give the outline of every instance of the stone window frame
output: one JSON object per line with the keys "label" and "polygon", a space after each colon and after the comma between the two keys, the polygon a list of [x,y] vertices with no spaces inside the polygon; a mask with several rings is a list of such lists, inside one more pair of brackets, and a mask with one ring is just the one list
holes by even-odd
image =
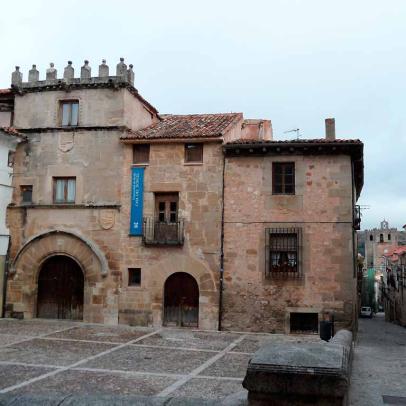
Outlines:
{"label": "stone window frame", "polygon": [[[184,164],[187,165],[202,165],[204,161],[204,143],[200,142],[190,142],[184,144]],[[188,153],[188,147],[196,147],[198,146],[200,150],[200,155],[199,159],[192,159]]]}
{"label": "stone window frame", "polygon": [[[75,127],[79,126],[80,118],[80,103],[79,99],[75,98],[76,99],[63,99],[59,100],[58,117],[58,122],[60,123],[61,127]],[[71,107],[70,113],[70,117],[69,124],[63,125],[63,109],[64,105],[69,105],[76,104],[77,104],[77,119],[76,124],[72,124],[70,121],[72,118],[72,109]]]}
{"label": "stone window frame", "polygon": [[[302,233],[303,235],[302,227],[292,226],[287,227],[271,227],[265,229],[265,279],[270,280],[299,280],[303,278],[303,262],[302,258],[303,250],[303,240]],[[295,234],[296,236],[296,265],[296,271],[283,271],[277,272],[271,269],[272,267],[271,248],[272,240],[272,235],[278,235],[279,237],[285,235]],[[291,247],[285,247],[287,252],[293,250],[287,250]]]}
{"label": "stone window frame", "polygon": [[[296,195],[296,166],[294,161],[273,161],[272,164],[272,195]],[[291,168],[293,173],[292,175],[293,179],[292,182],[287,182],[286,177],[290,175],[286,173],[286,168]],[[280,168],[281,172],[281,183],[277,182],[277,172]],[[292,187],[292,191],[287,191],[288,187]],[[281,189],[279,190],[276,189],[280,186]]]}
{"label": "stone window frame", "polygon": [[[76,204],[77,196],[77,177],[75,176],[53,176],[52,179],[53,202],[53,204],[67,204],[72,205]],[[56,193],[57,181],[61,180],[65,181],[64,192],[64,200],[62,201],[57,201],[56,198]],[[67,200],[67,193],[68,181],[70,180],[75,180],[75,193],[73,201],[69,200]]]}

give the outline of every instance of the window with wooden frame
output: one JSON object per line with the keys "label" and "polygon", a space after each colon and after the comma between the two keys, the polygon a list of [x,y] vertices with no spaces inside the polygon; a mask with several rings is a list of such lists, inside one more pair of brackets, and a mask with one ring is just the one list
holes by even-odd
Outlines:
{"label": "window with wooden frame", "polygon": [[274,194],[284,194],[295,195],[295,166],[294,162],[273,162],[272,169],[272,185],[273,183],[272,192]]}
{"label": "window with wooden frame", "polygon": [[203,144],[201,143],[189,143],[185,144],[185,163],[203,163]]}
{"label": "window with wooden frame", "polygon": [[156,216],[156,220],[161,223],[176,223],[178,219],[178,202],[179,198],[178,193],[155,193]]}
{"label": "window with wooden frame", "polygon": [[70,100],[68,101],[61,101],[60,104],[61,125],[64,126],[78,126],[79,105],[79,101],[77,100]]}
{"label": "window with wooden frame", "polygon": [[128,286],[140,286],[141,284],[141,268],[128,268]]}
{"label": "window with wooden frame", "polygon": [[300,261],[301,249],[301,228],[271,228],[266,230],[266,277],[301,277]]}
{"label": "window with wooden frame", "polygon": [[75,203],[76,191],[76,177],[54,177],[53,180],[53,199],[54,203]]}
{"label": "window with wooden frame", "polygon": [[148,144],[137,144],[133,145],[133,164],[148,164],[149,162],[150,149],[150,145]]}
{"label": "window with wooden frame", "polygon": [[23,204],[27,204],[32,203],[32,198],[33,186],[31,185],[22,185],[20,186],[21,198],[21,203]]}

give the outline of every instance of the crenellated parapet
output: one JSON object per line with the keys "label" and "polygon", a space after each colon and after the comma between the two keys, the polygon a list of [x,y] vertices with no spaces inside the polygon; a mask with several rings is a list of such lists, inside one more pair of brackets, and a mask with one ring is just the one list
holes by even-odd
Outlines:
{"label": "crenellated parapet", "polygon": [[23,82],[23,75],[18,65],[12,74],[11,83],[12,88],[21,90],[32,91],[36,89],[40,90],[50,90],[56,88],[64,88],[86,86],[115,87],[134,86],[134,73],[132,63],[128,68],[124,62],[124,58],[120,58],[120,62],[116,66],[116,76],[110,76],[109,72],[109,68],[104,58],[99,66],[98,72],[98,76],[91,77],[91,67],[88,60],[84,60],[84,64],[80,69],[80,77],[75,77],[75,70],[72,65],[72,61],[68,61],[68,65],[64,69],[62,78],[58,78],[58,72],[53,63],[50,63],[50,67],[45,71],[45,80],[40,80],[40,73],[34,63],[28,74],[28,82]]}

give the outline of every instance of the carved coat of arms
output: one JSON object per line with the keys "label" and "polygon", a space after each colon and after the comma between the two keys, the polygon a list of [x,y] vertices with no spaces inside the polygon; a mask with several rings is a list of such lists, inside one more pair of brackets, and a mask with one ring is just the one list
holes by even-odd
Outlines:
{"label": "carved coat of arms", "polygon": [[115,222],[115,211],[111,209],[104,209],[99,211],[99,223],[102,229],[106,229],[104,230],[110,229],[114,226]]}

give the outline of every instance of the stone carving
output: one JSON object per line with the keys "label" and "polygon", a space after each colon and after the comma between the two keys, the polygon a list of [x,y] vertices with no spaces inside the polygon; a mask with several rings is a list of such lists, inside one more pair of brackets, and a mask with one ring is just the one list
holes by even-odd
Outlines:
{"label": "stone carving", "polygon": [[68,66],[65,67],[64,72],[64,79],[68,79],[67,80],[75,78],[74,77],[74,68],[72,66],[72,61],[68,61]]}
{"label": "stone carving", "polygon": [[99,223],[101,227],[101,228],[105,230],[110,229],[114,226],[115,222],[115,211],[112,209],[104,209],[99,211]]}
{"label": "stone carving", "polygon": [[133,65],[131,64],[130,63],[129,68],[127,72],[127,79],[133,86],[134,82],[134,76]]}
{"label": "stone carving", "polygon": [[46,74],[46,80],[56,80],[57,78],[57,71],[54,67],[54,63],[50,63],[50,68],[47,69]]}
{"label": "stone carving", "polygon": [[87,60],[84,61],[84,66],[81,67],[81,79],[90,79],[91,77],[91,68],[89,65],[89,61]]}
{"label": "stone carving", "polygon": [[19,71],[20,67],[16,65],[15,70],[12,74],[12,84],[15,85],[20,85],[22,82],[22,73]]}
{"label": "stone carving", "polygon": [[119,76],[123,78],[126,78],[127,74],[127,66],[124,62],[124,58],[120,58],[120,62],[117,64],[116,69],[116,76]]}
{"label": "stone carving", "polygon": [[36,69],[36,65],[34,63],[31,70],[29,70],[28,81],[31,82],[35,82],[39,80],[39,71]]}
{"label": "stone carving", "polygon": [[58,147],[60,151],[65,152],[71,151],[74,145],[74,138],[73,133],[68,132],[66,133],[60,133],[59,138],[59,142]]}
{"label": "stone carving", "polygon": [[109,68],[107,64],[105,59],[103,59],[101,65],[99,65],[99,77],[108,77],[109,75]]}

